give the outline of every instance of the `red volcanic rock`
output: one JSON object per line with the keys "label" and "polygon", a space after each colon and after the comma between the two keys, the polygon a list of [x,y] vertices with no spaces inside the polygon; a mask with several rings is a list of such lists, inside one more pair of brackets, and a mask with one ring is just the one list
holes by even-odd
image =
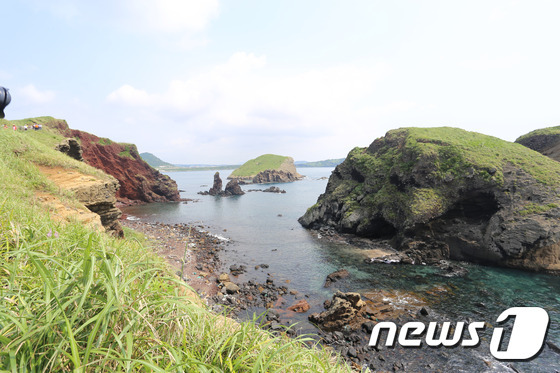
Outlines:
{"label": "red volcanic rock", "polygon": [[289,307],[288,306],[288,310],[299,313],[303,313],[308,311],[310,308],[310,306],[306,300],[300,300],[300,301]]}
{"label": "red volcanic rock", "polygon": [[64,120],[55,120],[48,126],[57,129],[67,137],[74,137],[80,140],[84,159],[88,164],[102,170],[119,180],[120,187],[117,193],[118,202],[130,203],[139,202],[158,202],[179,201],[180,197],[176,182],[166,175],[160,173],[142,160],[134,144],[117,143],[105,138],[100,138],[92,134],[83,131],[70,129]]}

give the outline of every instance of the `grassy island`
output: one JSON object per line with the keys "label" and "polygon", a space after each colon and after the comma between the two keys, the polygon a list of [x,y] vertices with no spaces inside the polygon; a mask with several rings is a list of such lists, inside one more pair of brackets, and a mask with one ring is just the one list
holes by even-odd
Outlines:
{"label": "grassy island", "polygon": [[262,171],[271,170],[282,170],[291,164],[291,167],[295,170],[293,163],[293,159],[290,157],[271,154],[265,154],[246,162],[238,168],[233,171],[229,177],[232,178],[252,178]]}

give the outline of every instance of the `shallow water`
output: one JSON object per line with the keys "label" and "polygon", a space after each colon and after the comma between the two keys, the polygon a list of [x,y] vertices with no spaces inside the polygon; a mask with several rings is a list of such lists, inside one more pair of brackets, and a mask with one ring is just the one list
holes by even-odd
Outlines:
{"label": "shallow water", "polygon": [[[499,314],[508,308],[516,306],[538,306],[546,309],[551,319],[547,340],[560,346],[560,277],[531,273],[515,270],[466,264],[469,274],[460,278],[446,278],[438,275],[439,269],[427,266],[373,264],[364,263],[364,251],[348,245],[331,243],[318,237],[318,233],[303,229],[297,220],[325,189],[331,168],[306,168],[299,171],[307,176],[303,181],[283,184],[272,184],[286,190],[285,194],[250,192],[244,195],[226,198],[196,195],[198,191],[208,190],[212,185],[214,171],[168,173],[183,191],[180,196],[198,200],[197,202],[156,204],[128,207],[125,212],[146,221],[168,223],[195,223],[204,225],[211,232],[231,239],[233,243],[220,255],[225,269],[232,264],[245,264],[249,270],[240,280],[252,278],[264,282],[269,272],[277,284],[283,284],[310,296],[311,313],[321,311],[323,301],[331,297],[335,290],[364,292],[375,289],[412,291],[427,300],[431,308],[452,320],[460,321],[468,318],[493,324]],[[534,361],[512,363],[518,370],[530,372],[549,372],[560,371],[560,356],[546,347]],[[352,273],[348,279],[329,289],[323,287],[326,275],[343,267]],[[470,351],[455,351],[459,365],[468,361],[463,355],[490,356],[489,351],[481,347]],[[301,314],[299,320],[304,330],[314,330],[306,321],[307,314]],[[242,189],[264,189],[271,185],[244,185]],[[267,270],[253,270],[254,266],[263,263],[271,265]],[[494,371],[509,370],[497,361],[493,366]],[[219,172],[225,184],[230,171]]]}

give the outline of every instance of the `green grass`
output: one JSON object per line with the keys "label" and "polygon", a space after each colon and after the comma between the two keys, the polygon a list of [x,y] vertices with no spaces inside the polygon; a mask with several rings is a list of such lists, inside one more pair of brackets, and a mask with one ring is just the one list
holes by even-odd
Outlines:
{"label": "green grass", "polygon": [[102,145],[106,146],[104,145],[109,145],[113,144],[113,141],[107,138],[99,138],[98,143],[98,144]]}
{"label": "green grass", "polygon": [[270,154],[266,154],[258,157],[254,159],[248,161],[238,168],[231,173],[230,177],[253,177],[260,172],[267,170],[278,170],[281,166],[289,157],[277,155]]}
{"label": "green grass", "polygon": [[118,143],[125,149],[118,154],[121,157],[123,157],[131,159],[135,159],[136,158],[132,155],[134,154],[138,154],[136,147],[134,144],[122,143]]}
{"label": "green grass", "polygon": [[519,211],[520,216],[525,216],[527,215],[543,213],[552,209],[558,208],[559,206],[557,204],[551,203],[545,205],[532,203],[527,203],[523,209]]}
{"label": "green grass", "polygon": [[2,179],[0,200],[0,371],[7,372],[294,372],[307,371],[338,372],[351,370],[329,353],[318,348],[307,348],[307,338],[291,339],[272,336],[249,322],[240,324],[210,312],[206,307],[199,305],[195,296],[187,296],[188,286],[173,275],[164,261],[147,248],[141,235],[127,230],[125,239],[119,240],[103,233],[91,231],[79,222],[61,223],[53,221],[46,210],[33,200],[35,191],[47,191],[55,195],[61,193],[38,170],[34,163],[62,166],[97,176],[100,172],[59,153],[27,133],[0,130],[0,172]]}
{"label": "green grass", "polygon": [[532,131],[526,134],[521,136],[517,139],[516,138],[515,142],[519,142],[529,138],[532,137],[542,135],[560,135],[560,126],[557,126],[553,127],[549,127]]}

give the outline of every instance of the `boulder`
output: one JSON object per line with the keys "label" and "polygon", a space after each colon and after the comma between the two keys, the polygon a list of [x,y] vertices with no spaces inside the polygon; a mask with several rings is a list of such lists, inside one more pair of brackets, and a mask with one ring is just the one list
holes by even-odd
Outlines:
{"label": "boulder", "polygon": [[347,293],[337,292],[333,297],[332,301],[328,305],[328,309],[320,313],[314,313],[308,316],[309,321],[317,325],[322,329],[327,330],[337,330],[347,325],[355,319],[360,311],[366,306],[365,302],[361,300],[360,294],[356,293]]}
{"label": "boulder", "polygon": [[454,128],[406,128],[390,131],[383,137],[376,140],[367,148],[356,148],[351,151],[345,161],[333,171],[324,193],[299,221],[304,227],[312,229],[330,229],[376,239],[385,238],[411,262],[434,264],[443,259],[453,259],[539,271],[559,273],[560,266],[560,164],[523,146],[476,133]]}
{"label": "boulder", "polygon": [[288,310],[298,313],[303,313],[307,312],[310,308],[310,306],[306,300],[299,300],[298,302],[289,307],[288,306]]}

